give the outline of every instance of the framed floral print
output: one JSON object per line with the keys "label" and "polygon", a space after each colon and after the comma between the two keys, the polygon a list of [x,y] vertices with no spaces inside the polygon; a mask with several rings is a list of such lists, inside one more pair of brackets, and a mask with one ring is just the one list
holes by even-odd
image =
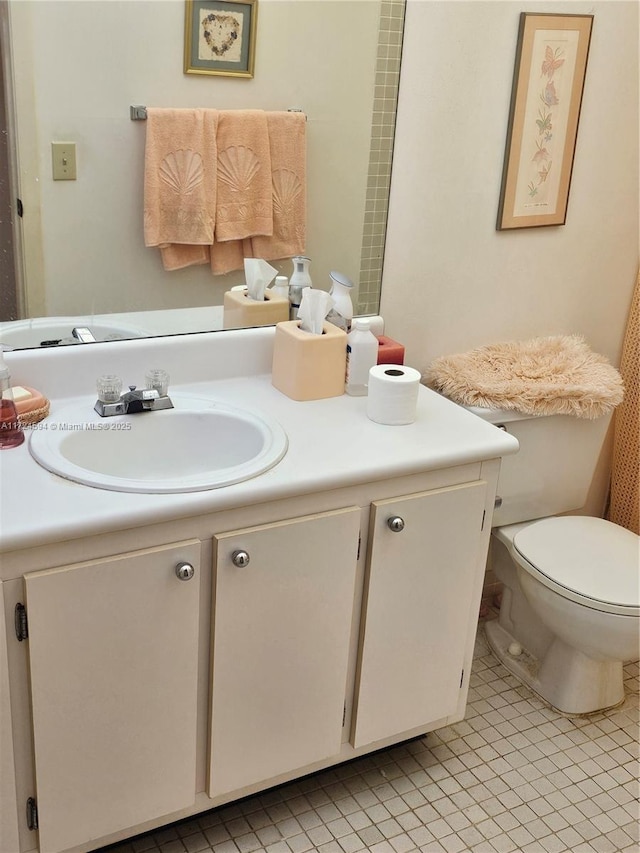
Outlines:
{"label": "framed floral print", "polygon": [[497,225],[497,230],[502,230],[561,224],[565,222],[593,19],[591,15],[521,13]]}
{"label": "framed floral print", "polygon": [[185,27],[184,73],[191,74],[218,75],[250,78],[254,76],[255,47],[257,16],[257,0],[186,0]]}

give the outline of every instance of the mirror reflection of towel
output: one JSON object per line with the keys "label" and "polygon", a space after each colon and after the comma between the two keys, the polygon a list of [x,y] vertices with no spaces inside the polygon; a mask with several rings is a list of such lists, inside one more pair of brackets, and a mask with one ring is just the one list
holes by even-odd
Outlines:
{"label": "mirror reflection of towel", "polygon": [[210,264],[213,274],[221,274],[243,268],[244,258],[255,257],[270,260],[304,254],[306,237],[306,116],[297,112],[265,112],[261,110],[148,109],[145,155],[144,216],[145,245],[159,247],[165,270],[175,270],[199,264]]}
{"label": "mirror reflection of towel", "polygon": [[212,241],[216,214],[217,178],[216,172],[218,111],[198,109],[148,109],[147,116],[144,186],[144,232],[145,246],[160,247],[166,269],[174,269],[207,262]]}
{"label": "mirror reflection of towel", "polygon": [[273,232],[271,236],[252,236],[253,256],[269,260],[304,254],[306,241],[306,116],[299,112],[268,112],[267,117],[271,155],[273,202]]}
{"label": "mirror reflection of towel", "polygon": [[271,191],[271,159],[266,114],[263,110],[233,110],[220,112],[217,134],[218,159],[217,164],[218,189],[216,211],[215,237],[211,252],[211,266],[213,274],[221,274],[242,268],[246,250],[250,257],[251,244],[243,245],[243,240],[249,240],[253,235],[273,233],[273,213]]}
{"label": "mirror reflection of towel", "polygon": [[224,242],[260,235],[273,234],[272,194],[271,187],[271,157],[266,115],[263,110],[220,111],[217,132],[217,189],[215,235],[215,242]]}
{"label": "mirror reflection of towel", "polygon": [[214,275],[242,269],[244,258],[254,257],[269,260],[292,257],[305,252],[306,248],[306,116],[301,112],[266,112],[271,162],[271,182],[273,217],[273,233],[260,235],[257,230],[242,242],[238,241],[215,244],[211,254],[211,264]]}

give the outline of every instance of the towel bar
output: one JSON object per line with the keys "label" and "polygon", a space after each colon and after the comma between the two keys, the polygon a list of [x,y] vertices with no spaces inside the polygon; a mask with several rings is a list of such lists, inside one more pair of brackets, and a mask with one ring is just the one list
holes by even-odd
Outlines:
{"label": "towel bar", "polygon": [[[147,107],[142,105],[130,105],[130,119],[133,121],[143,121],[147,119]],[[301,108],[291,108],[286,111],[291,112],[304,112]],[[305,114],[305,120],[307,117]]]}

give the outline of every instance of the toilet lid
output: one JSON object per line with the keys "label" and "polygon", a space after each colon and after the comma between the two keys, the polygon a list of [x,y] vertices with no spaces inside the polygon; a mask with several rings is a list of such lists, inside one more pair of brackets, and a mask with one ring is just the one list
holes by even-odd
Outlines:
{"label": "toilet lid", "polygon": [[523,558],[523,568],[535,572],[541,582],[570,598],[593,608],[605,611],[629,614],[640,609],[640,538],[634,533],[603,519],[578,516],[546,518],[526,526],[513,537],[514,550]]}

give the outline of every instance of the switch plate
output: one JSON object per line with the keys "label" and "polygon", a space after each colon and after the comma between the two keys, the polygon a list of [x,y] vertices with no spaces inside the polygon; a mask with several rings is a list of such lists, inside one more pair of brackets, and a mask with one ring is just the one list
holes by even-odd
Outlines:
{"label": "switch plate", "polygon": [[76,171],[76,142],[52,142],[52,168],[53,180],[76,180],[77,176]]}

